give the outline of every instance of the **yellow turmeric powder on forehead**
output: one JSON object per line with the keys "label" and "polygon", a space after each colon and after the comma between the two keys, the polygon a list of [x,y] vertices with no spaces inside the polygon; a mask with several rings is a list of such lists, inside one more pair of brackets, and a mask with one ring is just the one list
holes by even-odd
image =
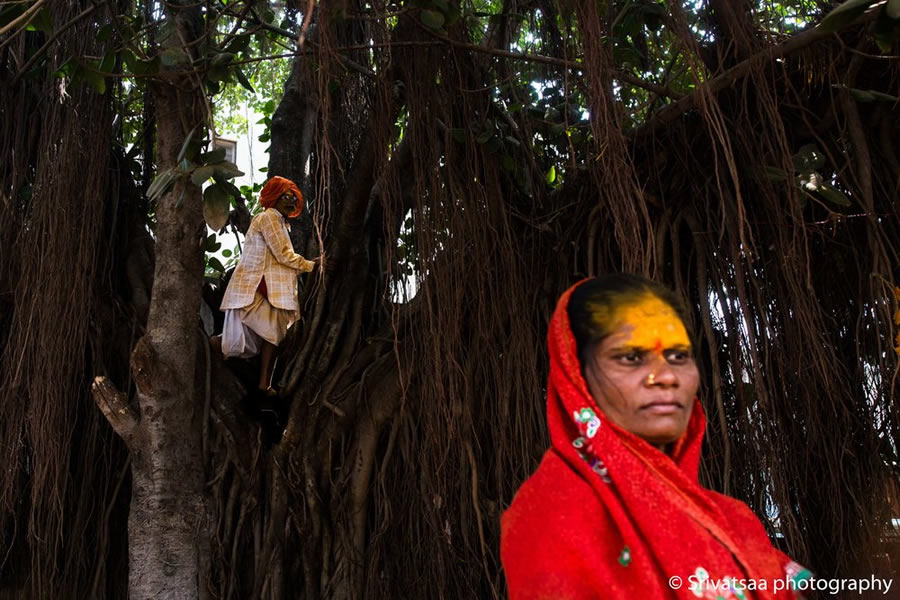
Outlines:
{"label": "yellow turmeric powder on forehead", "polygon": [[680,347],[691,348],[691,343],[684,324],[674,309],[653,294],[648,293],[637,298],[623,298],[621,304],[610,306],[589,306],[594,324],[603,331],[613,331],[627,325],[631,326],[629,337],[624,341],[623,345],[660,352],[666,348]]}

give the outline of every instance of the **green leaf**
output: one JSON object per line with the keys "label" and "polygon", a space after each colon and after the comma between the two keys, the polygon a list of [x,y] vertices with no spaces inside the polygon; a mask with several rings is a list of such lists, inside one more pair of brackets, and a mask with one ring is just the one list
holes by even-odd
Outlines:
{"label": "green leaf", "polygon": [[845,90],[849,92],[854,99],[860,102],[884,101],[891,102],[897,102],[898,98],[894,96],[881,92],[873,90],[863,90],[855,88],[850,88],[843,84],[832,84],[833,88]]}
{"label": "green leaf", "polygon": [[792,156],[792,160],[794,167],[797,172],[804,173],[821,169],[825,164],[825,155],[819,150],[815,144],[809,144],[800,148],[798,152]]}
{"label": "green leaf", "polygon": [[217,82],[225,80],[228,76],[229,72],[227,68],[223,66],[218,66],[212,65],[208,70],[206,74],[206,79],[211,82]]}
{"label": "green leaf", "polygon": [[251,92],[256,93],[250,82],[246,76],[240,68],[235,68],[234,71],[235,75],[242,86]]}
{"label": "green leaf", "polygon": [[230,178],[243,176],[245,172],[241,171],[233,162],[223,160],[213,166],[215,170],[215,176],[230,179]]}
{"label": "green leaf", "polygon": [[112,37],[114,30],[111,24],[107,23],[98,30],[96,37],[96,41],[101,43],[106,41]]}
{"label": "green leaf", "polygon": [[443,14],[447,13],[449,9],[449,5],[447,0],[432,0],[432,5]]}
{"label": "green leaf", "polygon": [[162,196],[169,191],[176,179],[175,173],[170,169],[159,174],[149,186],[146,193],[147,197],[151,202],[156,201]]}
{"label": "green leaf", "polygon": [[786,181],[788,177],[787,173],[782,169],[769,166],[763,166],[761,169],[761,174],[764,179],[776,183]]}
{"label": "green leaf", "polygon": [[466,139],[466,130],[462,128],[451,128],[451,136],[456,142],[461,143],[465,143]]}
{"label": "green leaf", "polygon": [[79,66],[73,74],[73,79],[80,80],[90,85],[99,94],[104,94],[106,90],[106,82],[104,76],[96,70],[96,65],[92,64],[86,64],[88,65]]}
{"label": "green leaf", "polygon": [[440,30],[443,26],[445,22],[445,18],[443,14],[434,10],[427,9],[420,12],[420,17],[423,24],[428,28],[434,30]]}
{"label": "green leaf", "polygon": [[233,198],[237,199],[241,199],[242,197],[241,191],[230,181],[224,178],[217,174],[214,174],[215,181],[220,185],[224,186],[226,190]]}
{"label": "green leaf", "polygon": [[235,55],[247,49],[251,40],[250,36],[246,34],[236,36],[223,50],[223,52],[233,54]]}
{"label": "green leaf", "polygon": [[151,59],[138,61],[140,62],[141,70],[140,74],[149,75],[147,76],[155,75],[159,73],[161,69],[161,60],[159,56],[155,56]]}
{"label": "green leaf", "polygon": [[873,36],[880,50],[884,53],[890,52],[896,39],[899,37],[900,29],[896,20],[888,16],[887,11],[887,5],[885,5],[878,15],[873,31]]}
{"label": "green leaf", "polygon": [[462,15],[462,14],[458,6],[455,4],[449,6],[449,10],[445,12],[446,19],[445,26],[451,26],[457,23]]}
{"label": "green leaf", "polygon": [[77,69],[77,64],[71,56],[62,63],[54,73],[54,77],[60,78],[64,77],[69,76]]}
{"label": "green leaf", "polygon": [[204,191],[203,198],[203,216],[210,229],[217,231],[221,230],[227,222],[229,214],[230,204],[230,197],[223,187],[216,184],[208,186]]}
{"label": "green leaf", "polygon": [[49,10],[46,8],[41,8],[33,17],[27,29],[31,31],[41,31],[48,35],[52,35],[53,29],[52,17]]}
{"label": "green leaf", "polygon": [[661,26],[666,15],[665,6],[658,4],[652,4],[645,7],[643,16],[645,24],[649,30],[654,31],[658,30]]}
{"label": "green leaf", "polygon": [[551,165],[551,166],[546,175],[545,179],[548,184],[553,184],[556,180],[556,172],[555,165]]}
{"label": "green leaf", "polygon": [[482,131],[476,138],[476,142],[480,144],[485,144],[490,140],[493,135],[490,131]]}
{"label": "green leaf", "polygon": [[224,52],[214,56],[210,62],[210,65],[214,67],[223,67],[228,65],[232,62],[235,57],[233,53]]}
{"label": "green leaf", "polygon": [[[142,15],[135,15],[131,20],[130,26],[133,30],[137,31],[142,30],[144,23],[144,19]],[[133,31],[131,33],[132,37],[134,35]]]}
{"label": "green leaf", "polygon": [[116,52],[111,50],[112,51],[107,52],[99,66],[99,70],[104,73],[112,73],[115,67],[116,60],[117,56]]}
{"label": "green leaf", "polygon": [[214,232],[206,237],[204,244],[204,252],[214,252],[218,251],[221,247],[221,243],[217,241],[217,237]]}
{"label": "green leaf", "polygon": [[207,261],[208,266],[212,269],[224,273],[225,269],[219,260],[215,257],[209,257]]}
{"label": "green leaf", "polygon": [[502,161],[502,165],[504,169],[511,172],[515,170],[515,164],[511,156],[507,155],[504,155]]}
{"label": "green leaf", "polygon": [[553,136],[557,136],[565,133],[566,129],[565,124],[559,123],[560,124],[555,124],[549,127],[548,130],[549,135]]}
{"label": "green leaf", "polygon": [[127,49],[123,49],[121,53],[122,59],[126,67],[132,71],[136,73],[135,65],[137,62],[137,58],[131,50]]}
{"label": "green leaf", "polygon": [[873,90],[867,90],[874,100],[878,101],[893,102],[898,102],[899,98],[896,96]]}
{"label": "green leaf", "polygon": [[181,163],[185,157],[189,147],[193,139],[195,133],[199,127],[199,125],[197,125],[189,132],[178,154],[176,159],[176,163]]}
{"label": "green leaf", "polygon": [[221,162],[225,159],[226,153],[226,148],[216,148],[214,150],[200,154],[197,158],[197,163],[202,164],[210,165],[212,164]]}
{"label": "green leaf", "polygon": [[195,185],[200,186],[212,177],[216,171],[214,166],[207,165],[196,168],[191,175],[191,182]]}
{"label": "green leaf", "polygon": [[613,57],[616,63],[628,66],[640,66],[642,61],[641,54],[629,46],[617,46],[613,48]]}
{"label": "green leaf", "polygon": [[224,249],[222,252],[222,255],[226,258],[228,258],[232,256],[232,250],[228,249]]}
{"label": "green leaf", "polygon": [[884,12],[888,17],[895,20],[900,19],[900,0],[889,0],[885,7]]}
{"label": "green leaf", "polygon": [[164,66],[172,67],[177,66],[182,66],[190,64],[190,58],[184,51],[179,48],[166,48],[159,55],[161,61]]}
{"label": "green leaf", "polygon": [[845,207],[851,206],[851,202],[847,196],[841,191],[828,184],[823,183],[818,186],[817,191],[824,199],[834,204]]}
{"label": "green leaf", "polygon": [[834,32],[853,22],[858,17],[877,0],[848,0],[833,10],[823,18],[817,27],[822,31],[827,33]]}

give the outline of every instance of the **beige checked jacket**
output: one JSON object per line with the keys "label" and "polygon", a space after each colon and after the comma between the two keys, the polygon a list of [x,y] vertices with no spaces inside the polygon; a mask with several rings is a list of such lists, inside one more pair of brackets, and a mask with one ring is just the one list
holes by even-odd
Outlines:
{"label": "beige checked jacket", "polygon": [[275,308],[299,311],[297,283],[297,272],[308,272],[312,270],[315,263],[294,252],[284,218],[275,208],[269,208],[254,217],[247,232],[241,257],[229,283],[221,305],[221,310],[244,308],[252,303],[261,279],[265,276],[268,300]]}

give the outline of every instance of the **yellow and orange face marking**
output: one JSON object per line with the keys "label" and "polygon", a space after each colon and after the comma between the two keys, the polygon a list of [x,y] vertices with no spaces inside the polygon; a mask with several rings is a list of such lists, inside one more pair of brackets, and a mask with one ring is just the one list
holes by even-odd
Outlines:
{"label": "yellow and orange face marking", "polygon": [[659,355],[666,349],[683,347],[689,349],[691,345],[685,326],[675,311],[667,304],[652,294],[647,294],[634,301],[624,301],[620,306],[614,307],[610,316],[610,310],[605,307],[598,308],[594,313],[593,317],[597,323],[607,325],[606,329],[615,329],[621,326],[631,326],[629,336],[621,345],[642,349],[650,350]]}

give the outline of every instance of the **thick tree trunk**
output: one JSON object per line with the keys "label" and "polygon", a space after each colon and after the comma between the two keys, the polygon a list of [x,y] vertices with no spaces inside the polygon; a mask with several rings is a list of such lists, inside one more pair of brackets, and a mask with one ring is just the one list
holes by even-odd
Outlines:
{"label": "thick tree trunk", "polygon": [[[157,598],[186,599],[205,598],[209,556],[202,433],[203,403],[197,396],[198,317],[203,273],[203,252],[201,243],[206,231],[202,213],[201,189],[184,178],[158,202],[153,286],[145,335],[138,342],[131,356],[131,368],[136,387],[136,409],[102,377],[95,382],[95,399],[117,432],[124,438],[132,454],[132,495],[129,519],[129,596],[134,600]],[[170,71],[165,82],[154,82],[153,89],[158,125],[158,172],[176,167],[180,149],[190,133],[203,130],[203,92],[197,77]],[[170,35],[163,45],[184,49],[192,38],[191,20],[199,16],[195,9],[170,8],[177,35]]]}
{"label": "thick tree trunk", "polygon": [[[195,397],[198,316],[203,270],[200,236],[205,233],[200,188],[186,182],[178,185],[157,206],[156,268],[146,335],[139,342],[132,356],[132,370],[137,386],[141,417],[137,444],[133,446],[133,492],[129,526],[130,548],[130,593],[132,598],[197,598],[201,596],[201,540],[205,540],[203,488],[204,481],[201,430],[202,403]],[[175,165],[175,158],[188,132],[182,125],[182,112],[198,102],[197,94],[184,94],[172,86],[159,86],[156,95],[159,119],[159,157],[162,170]],[[200,121],[195,108],[186,121],[192,125]],[[183,192],[184,198],[179,208],[178,200]]]}
{"label": "thick tree trunk", "polygon": [[308,67],[305,61],[295,60],[285,87],[284,94],[272,117],[269,174],[286,177],[297,183],[304,197],[307,207],[299,217],[292,221],[291,238],[295,248],[305,256],[315,256],[319,254],[313,235],[312,211],[317,200],[314,194],[309,172],[318,107]]}

